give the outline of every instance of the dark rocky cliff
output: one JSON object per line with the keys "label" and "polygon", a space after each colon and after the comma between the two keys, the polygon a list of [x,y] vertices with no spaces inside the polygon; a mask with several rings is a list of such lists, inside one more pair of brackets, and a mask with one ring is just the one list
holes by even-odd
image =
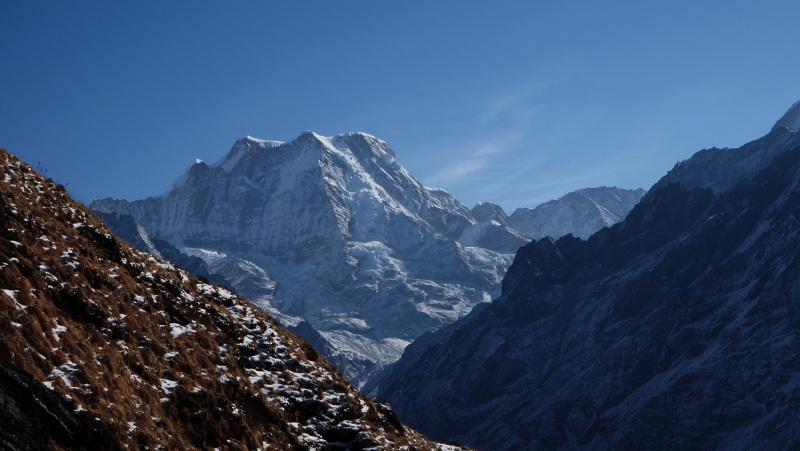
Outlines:
{"label": "dark rocky cliff", "polygon": [[5,362],[0,361],[0,449],[15,451],[29,451],[60,447],[76,447],[81,431],[75,418],[67,408],[66,403],[54,392],[48,389],[28,374]]}

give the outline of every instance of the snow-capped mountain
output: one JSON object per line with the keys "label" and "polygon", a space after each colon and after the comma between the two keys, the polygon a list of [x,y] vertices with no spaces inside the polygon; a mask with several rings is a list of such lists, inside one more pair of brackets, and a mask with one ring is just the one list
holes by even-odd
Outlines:
{"label": "snow-capped mountain", "polygon": [[250,450],[416,449],[453,451],[458,448],[434,443],[400,423],[390,408],[362,395],[306,342],[279,326],[269,315],[222,287],[207,284],[168,263],[131,247],[111,234],[99,218],[67,195],[65,189],[0,149],[0,285],[0,448],[12,450],[233,449]]}
{"label": "snow-capped mountain", "polygon": [[604,227],[608,227],[622,221],[646,192],[642,189],[629,190],[615,187],[602,186],[574,191],[559,198],[541,204],[534,208],[518,208],[509,217],[500,206],[489,202],[480,202],[471,209],[472,217],[478,222],[463,232],[459,240],[462,244],[486,248],[505,253],[515,253],[517,249],[531,240],[549,236],[556,239],[568,234],[585,239]]}
{"label": "snow-capped mountain", "polygon": [[[353,380],[398,358],[407,344],[425,331],[434,330],[463,316],[475,305],[499,294],[499,282],[514,255],[458,243],[457,239],[476,223],[468,209],[444,191],[424,187],[398,163],[391,148],[384,142],[362,132],[326,137],[307,131],[291,142],[262,141],[249,137],[238,140],[227,155],[211,166],[198,161],[161,196],[133,202],[107,199],[93,202],[93,210],[131,216],[152,240],[166,240],[188,255],[203,258],[212,272],[226,278],[238,291],[291,327],[305,321],[317,331],[335,354],[328,356]],[[256,287],[259,278],[270,281]],[[528,242],[520,236],[518,246]]]}
{"label": "snow-capped mountain", "polygon": [[[94,201],[90,207],[101,214],[127,218],[135,224],[124,229],[144,249],[172,255],[165,247],[181,250],[184,259],[201,258],[218,283],[226,283],[314,343],[340,370],[361,386],[387,364],[397,360],[407,345],[425,332],[433,331],[466,315],[474,306],[500,295],[500,282],[517,249],[531,240],[508,224],[504,214],[495,219],[474,213],[443,190],[425,187],[401,166],[387,143],[361,132],[327,137],[307,131],[291,142],[264,141],[249,137],[238,140],[228,154],[212,166],[198,160],[160,197],[134,201],[106,199]],[[602,199],[592,204],[602,211],[617,211]],[[577,216],[570,210],[570,226],[592,215]],[[608,225],[594,220],[591,225],[581,225],[581,230]],[[616,190],[623,198],[627,191]]]}
{"label": "snow-capped mountain", "polygon": [[[411,345],[378,393],[391,401],[402,418],[436,439],[457,441],[483,449],[737,449],[800,449],[800,410],[798,284],[800,277],[800,135],[793,127],[776,126],[769,134],[738,149],[706,150],[681,163],[654,186],[623,222],[598,232],[585,241],[572,237],[540,239],[520,249],[504,279],[502,297],[425,339],[425,349]],[[777,124],[794,124],[789,118]]]}
{"label": "snow-capped mountain", "polygon": [[602,186],[602,187],[581,189],[567,194],[557,199],[543,203],[534,208],[518,208],[506,221],[507,225],[534,239],[539,239],[549,236],[556,239],[567,234],[586,239],[599,230],[617,223],[624,219],[646,192],[642,189],[628,190],[615,187]]}

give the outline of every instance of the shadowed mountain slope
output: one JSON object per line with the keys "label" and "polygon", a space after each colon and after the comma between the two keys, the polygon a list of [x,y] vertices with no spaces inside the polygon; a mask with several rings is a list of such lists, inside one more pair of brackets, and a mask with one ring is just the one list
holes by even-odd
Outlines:
{"label": "shadowed mountain slope", "polygon": [[[483,310],[451,326],[426,348],[412,356],[413,365],[398,361],[399,372],[381,394],[394,403],[400,417],[437,439],[454,439],[482,449],[724,449],[728,450],[793,449],[800,447],[800,295],[800,140],[796,131],[779,126],[763,138],[736,149],[700,152],[662,178],[621,223],[600,231],[584,242],[569,235],[557,240],[545,238],[521,248],[504,279],[502,296]],[[731,163],[740,159],[759,163],[747,167]]]}

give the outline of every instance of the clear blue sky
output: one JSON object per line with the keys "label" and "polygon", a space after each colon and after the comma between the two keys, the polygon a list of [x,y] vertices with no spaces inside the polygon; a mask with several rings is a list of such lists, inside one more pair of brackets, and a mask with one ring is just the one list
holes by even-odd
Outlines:
{"label": "clear blue sky", "polygon": [[225,154],[240,135],[289,141],[308,128],[326,136],[355,130],[370,133],[390,143],[403,165],[427,186],[442,187],[469,206],[480,200],[500,203],[509,213],[516,207],[531,206],[579,188],[602,185],[648,188],[677,162],[706,146],[735,147],[765,134],[790,105],[800,99],[799,1],[669,1],[566,1],[334,1],[0,2],[0,145],[35,166],[40,164],[84,203],[98,197],[141,198],[162,193],[197,157],[212,163]]}

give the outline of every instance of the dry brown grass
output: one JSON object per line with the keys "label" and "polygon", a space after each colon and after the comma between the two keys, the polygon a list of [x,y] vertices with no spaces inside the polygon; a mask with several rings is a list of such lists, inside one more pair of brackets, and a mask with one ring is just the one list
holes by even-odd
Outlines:
{"label": "dry brown grass", "polygon": [[[79,421],[85,448],[94,449],[258,449],[268,443],[276,449],[308,449],[299,440],[295,425],[321,424],[319,433],[330,441],[344,441],[351,450],[371,448],[427,450],[439,447],[410,429],[401,426],[391,410],[360,395],[309,343],[279,327],[274,320],[245,301],[204,287],[185,273],[136,250],[114,236],[87,208],[69,198],[64,188],[41,176],[0,148],[0,267],[0,288],[9,292],[0,291],[0,360],[9,362],[60,394]],[[266,397],[277,386],[296,394],[279,403]],[[359,420],[364,432],[354,433],[340,427],[343,420]],[[324,396],[339,392],[339,405],[331,406]],[[264,337],[260,346],[248,341],[247,337]],[[173,335],[173,329],[188,326],[193,330]],[[164,391],[163,380],[174,381],[174,388]]]}

